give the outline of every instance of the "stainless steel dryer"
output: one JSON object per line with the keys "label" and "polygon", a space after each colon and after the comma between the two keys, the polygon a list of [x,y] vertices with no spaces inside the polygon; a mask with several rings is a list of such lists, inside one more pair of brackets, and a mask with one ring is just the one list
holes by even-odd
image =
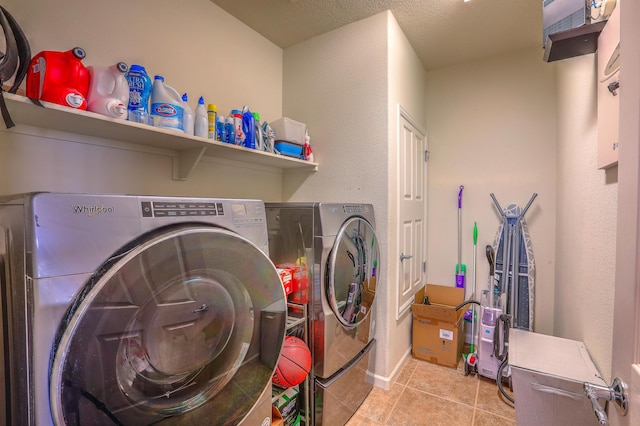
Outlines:
{"label": "stainless steel dryer", "polygon": [[256,200],[244,200],[40,193],[0,199],[0,263],[2,323],[1,353],[3,368],[0,423],[27,425],[135,425],[158,424],[176,425],[271,424],[271,379],[285,337],[286,299],[278,273],[269,258],[264,203]]}
{"label": "stainless steel dryer", "polygon": [[380,266],[378,241],[374,230],[375,222],[373,206],[368,204],[284,203],[266,203],[270,255],[276,265],[283,263],[306,263],[311,284],[309,291],[309,333],[313,362],[312,375],[313,381],[308,392],[314,406],[310,408],[314,425],[344,425],[365,399],[372,387],[373,361],[375,319],[374,308],[377,276]]}

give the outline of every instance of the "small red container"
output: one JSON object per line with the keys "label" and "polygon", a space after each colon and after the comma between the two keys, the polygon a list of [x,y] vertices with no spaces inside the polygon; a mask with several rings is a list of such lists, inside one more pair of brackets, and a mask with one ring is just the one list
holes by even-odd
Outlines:
{"label": "small red container", "polygon": [[276,268],[278,272],[285,291],[285,294],[288,296],[292,291],[292,272],[290,269],[286,268],[282,268],[278,267],[279,268]]}
{"label": "small red container", "polygon": [[86,100],[89,89],[90,77],[87,69],[81,61],[87,55],[83,49],[77,47],[66,52],[42,51],[32,58],[27,75],[26,93],[29,98],[55,103],[77,109],[86,110],[87,104]]}
{"label": "small red container", "polygon": [[289,263],[276,265],[277,267],[290,272],[291,276],[291,290],[287,293],[289,302],[304,304],[308,303],[308,284],[307,267],[304,265],[300,265]]}

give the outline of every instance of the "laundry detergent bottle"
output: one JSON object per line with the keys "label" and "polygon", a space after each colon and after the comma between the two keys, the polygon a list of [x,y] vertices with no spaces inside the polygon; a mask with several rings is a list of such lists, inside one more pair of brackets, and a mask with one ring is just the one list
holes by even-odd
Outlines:
{"label": "laundry detergent bottle", "polygon": [[182,94],[183,108],[183,128],[185,133],[189,135],[194,135],[194,124],[195,120],[193,111],[188,103],[188,97],[187,93]]}
{"label": "laundry detergent bottle", "polygon": [[195,111],[195,115],[194,132],[195,136],[206,138],[208,137],[208,127],[209,129],[208,120],[208,115],[204,105],[204,99],[202,96],[198,99],[198,103]]}
{"label": "laundry detergent bottle", "polygon": [[82,110],[86,110],[87,106],[86,100],[89,88],[89,72],[82,62],[86,55],[84,49],[76,47],[68,51],[63,52],[51,51],[42,51],[31,59],[27,75],[26,86],[27,97],[50,102],[65,106]]}
{"label": "laundry detergent bottle", "polygon": [[149,105],[152,89],[153,82],[143,66],[136,64],[132,64],[125,76],[129,85],[128,118],[131,121],[143,123],[148,123],[149,111]]}
{"label": "laundry detergent bottle", "polygon": [[154,126],[180,132],[184,132],[184,112],[182,99],[179,93],[174,89],[164,83],[164,76],[156,75],[154,79],[151,96],[151,115],[154,121]]}
{"label": "laundry detergent bottle", "polygon": [[127,117],[129,94],[129,86],[125,76],[128,66],[123,62],[119,62],[109,67],[89,66],[90,86],[87,101],[87,110],[118,119],[126,119]]}

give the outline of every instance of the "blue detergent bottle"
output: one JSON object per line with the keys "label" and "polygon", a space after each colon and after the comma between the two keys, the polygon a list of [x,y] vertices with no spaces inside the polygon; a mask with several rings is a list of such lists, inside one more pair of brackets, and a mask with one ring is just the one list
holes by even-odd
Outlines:
{"label": "blue detergent bottle", "polygon": [[215,139],[224,142],[228,142],[227,131],[226,133],[225,122],[225,117],[221,115],[216,116],[215,133]]}
{"label": "blue detergent bottle", "polygon": [[149,103],[152,90],[152,81],[146,70],[143,66],[137,64],[133,64],[126,73],[125,77],[129,85],[128,120],[144,123],[148,123],[149,107]]}
{"label": "blue detergent bottle", "polygon": [[224,140],[226,143],[235,144],[235,134],[234,117],[230,116],[226,118],[224,127],[225,129],[225,140]]}
{"label": "blue detergent bottle", "polygon": [[244,146],[251,149],[256,149],[255,121],[253,114],[249,109],[249,107],[245,106],[242,113],[242,128],[245,135],[245,139]]}

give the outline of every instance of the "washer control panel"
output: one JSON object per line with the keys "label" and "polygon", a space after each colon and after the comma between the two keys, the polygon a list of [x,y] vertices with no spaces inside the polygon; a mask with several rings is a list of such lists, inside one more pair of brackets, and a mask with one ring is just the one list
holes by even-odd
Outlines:
{"label": "washer control panel", "polygon": [[206,216],[224,216],[225,214],[223,203],[219,202],[185,202],[163,201],[141,201],[142,217],[183,217]]}

